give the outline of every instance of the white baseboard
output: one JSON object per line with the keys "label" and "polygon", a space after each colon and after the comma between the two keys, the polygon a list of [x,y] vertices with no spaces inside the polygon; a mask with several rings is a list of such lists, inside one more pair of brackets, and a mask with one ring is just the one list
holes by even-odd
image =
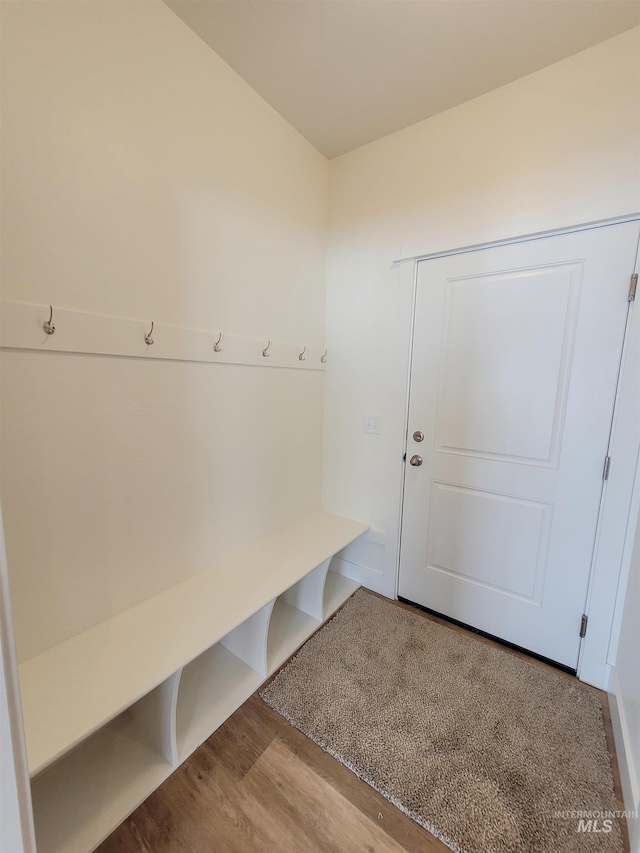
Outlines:
{"label": "white baseboard", "polygon": [[363,586],[373,591],[384,594],[384,575],[371,568],[348,561],[339,557],[334,557],[331,562],[330,566],[330,570],[358,582]]}
{"label": "white baseboard", "polygon": [[640,853],[640,821],[638,817],[638,810],[640,806],[640,778],[632,750],[627,719],[625,713],[624,703],[619,699],[619,687],[615,665],[611,666],[608,692],[614,738],[623,796],[625,811],[635,813],[635,816],[627,816],[627,825],[629,833],[631,853]]}
{"label": "white baseboard", "polygon": [[339,574],[358,582],[364,586],[377,592],[381,592],[384,584],[385,535],[383,531],[372,528],[349,545],[336,554],[331,563],[331,570]]}

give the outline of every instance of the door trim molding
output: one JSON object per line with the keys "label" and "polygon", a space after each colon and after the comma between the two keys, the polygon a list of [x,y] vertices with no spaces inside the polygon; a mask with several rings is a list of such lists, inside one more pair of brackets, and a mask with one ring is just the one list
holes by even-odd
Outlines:
{"label": "door trim molding", "polygon": [[0,723],[1,759],[6,768],[7,790],[0,791],[0,815],[7,823],[7,840],[21,838],[20,853],[35,853],[36,845],[26,746],[20,699],[20,687],[15,647],[12,617],[9,600],[9,586],[2,510],[0,506]]}
{"label": "door trim molding", "polygon": [[[605,483],[599,517],[585,611],[589,617],[588,633],[581,643],[577,672],[580,679],[602,689],[608,689],[608,664],[614,664],[629,570],[630,552],[636,528],[638,495],[633,493],[640,462],[640,405],[637,391],[640,380],[640,312],[636,301],[630,303],[616,396],[608,454],[611,459],[609,477]],[[637,252],[634,270],[638,271],[640,258]]]}
{"label": "door trim molding", "polygon": [[406,451],[411,365],[411,355],[413,347],[415,305],[417,290],[417,263],[396,266],[398,293],[394,358],[393,393],[390,409],[389,445],[387,482],[391,485],[387,492],[386,518],[390,521],[385,526],[386,533],[385,552],[385,594],[397,600],[398,592],[403,501],[406,469],[403,458]]}
{"label": "door trim molding", "polygon": [[412,251],[404,253],[392,263],[399,264],[414,261],[414,262],[481,250],[556,236],[629,222],[640,220],[640,211],[609,219],[601,220],[521,235],[502,238],[496,240],[430,252],[421,252],[412,247]]}
{"label": "door trim molding", "polygon": [[[622,584],[624,537],[613,535],[613,541],[607,545],[605,525],[607,514],[626,506],[625,524],[632,501],[633,482],[624,476],[625,468],[634,470],[640,446],[640,441],[625,411],[633,407],[631,399],[638,382],[637,370],[623,368],[629,363],[628,352],[633,328],[640,324],[640,311],[632,302],[627,327],[627,334],[614,414],[614,426],[611,442],[612,467],[603,497],[598,525],[599,532],[589,585],[586,613],[589,617],[589,630],[581,645],[578,666],[578,678],[600,689],[607,689],[608,675],[607,657],[617,610],[621,609],[619,598],[623,595]],[[385,559],[386,593],[397,598],[405,467],[402,457],[406,451],[410,376],[418,261],[458,254],[640,220],[640,212],[619,217],[495,241],[432,253],[407,255],[393,263],[397,273],[398,303],[395,348],[392,410],[394,414],[390,427],[389,462]],[[613,453],[622,464],[615,465]]]}

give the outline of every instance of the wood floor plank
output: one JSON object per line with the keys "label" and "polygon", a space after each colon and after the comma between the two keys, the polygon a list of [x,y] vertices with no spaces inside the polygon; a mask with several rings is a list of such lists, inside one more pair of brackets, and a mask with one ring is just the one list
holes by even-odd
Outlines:
{"label": "wood floor plank", "polygon": [[233,725],[255,725],[268,726],[296,757],[303,761],[319,776],[332,786],[372,821],[381,821],[386,833],[409,851],[423,851],[427,853],[445,853],[449,848],[404,814],[381,795],[291,725],[262,701],[255,693],[229,722]]}
{"label": "wood floor plank", "polygon": [[272,848],[287,853],[297,853],[302,850],[312,853],[342,853],[346,850],[371,851],[378,853],[406,853],[405,849],[384,832],[376,823],[363,814],[346,798],[290,751],[279,739],[275,739],[244,779],[239,788],[246,800],[246,804],[255,814],[259,814],[262,826],[270,819],[272,830]]}

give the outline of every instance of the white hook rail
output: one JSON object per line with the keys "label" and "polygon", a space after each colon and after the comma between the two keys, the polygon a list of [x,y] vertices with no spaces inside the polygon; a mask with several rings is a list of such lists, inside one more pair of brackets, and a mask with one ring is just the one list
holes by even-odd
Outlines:
{"label": "white hook rail", "polygon": [[3,300],[0,315],[0,346],[4,348],[68,352],[128,357],[260,366],[308,370],[324,370],[321,356],[325,345],[307,346],[301,351],[300,344],[270,340],[265,348],[263,339],[224,333],[225,346],[221,348],[222,332],[182,327],[71,310],[56,307],[57,335],[53,320],[53,308],[49,305],[23,303]]}

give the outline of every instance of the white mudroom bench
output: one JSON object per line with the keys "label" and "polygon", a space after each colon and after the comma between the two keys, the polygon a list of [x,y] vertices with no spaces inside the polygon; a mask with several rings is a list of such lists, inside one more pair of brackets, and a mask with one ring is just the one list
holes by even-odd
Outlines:
{"label": "white mudroom bench", "polygon": [[20,665],[21,692],[38,853],[89,853],[243,703],[360,585],[329,570],[330,559],[369,528],[366,524],[318,511],[202,572]]}

